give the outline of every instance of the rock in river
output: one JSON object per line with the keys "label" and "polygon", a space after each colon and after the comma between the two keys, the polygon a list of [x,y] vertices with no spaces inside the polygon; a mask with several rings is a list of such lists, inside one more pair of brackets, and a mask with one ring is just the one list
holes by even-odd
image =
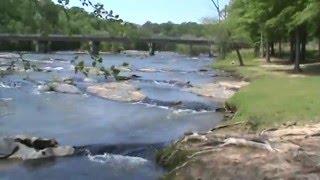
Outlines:
{"label": "rock in river", "polygon": [[143,100],[146,96],[140,92],[137,88],[125,81],[122,82],[114,82],[97,85],[91,86],[90,85],[87,89],[88,92],[93,94],[97,96],[112,100],[118,101],[133,102],[137,102]]}
{"label": "rock in river", "polygon": [[81,92],[76,86],[64,83],[52,82],[54,83],[45,84],[47,85],[42,85],[38,86],[38,90],[42,92],[49,91],[53,91],[62,93],[73,94],[80,94]]}
{"label": "rock in river", "polygon": [[186,88],[187,91],[203,96],[213,98],[217,100],[221,100],[224,101],[229,98],[237,92],[240,88],[248,85],[250,83],[243,81],[228,81],[224,80],[226,81],[220,81],[213,83],[204,84],[200,86],[196,86],[188,88]]}
{"label": "rock in river", "polygon": [[0,138],[0,159],[22,159],[20,160],[36,159],[54,157],[59,157],[73,155],[75,151],[74,147],[68,146],[60,146],[56,140],[52,139],[44,139],[35,137],[21,136],[16,136],[14,137],[6,137]]}
{"label": "rock in river", "polygon": [[59,84],[54,85],[54,91],[62,93],[77,94],[79,94],[81,91],[75,86],[68,84],[63,84],[57,83]]}

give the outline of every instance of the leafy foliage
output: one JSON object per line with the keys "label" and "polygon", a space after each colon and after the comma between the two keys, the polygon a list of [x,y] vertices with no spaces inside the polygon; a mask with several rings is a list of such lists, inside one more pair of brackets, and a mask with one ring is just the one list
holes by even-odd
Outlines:
{"label": "leafy foliage", "polygon": [[[270,56],[274,55],[274,44],[278,42],[280,44],[283,42],[290,42],[290,58],[291,62],[295,62],[295,69],[298,73],[300,69],[299,66],[302,60],[306,60],[306,47],[307,41],[317,38],[320,42],[319,34],[320,30],[320,9],[319,11],[320,4],[320,0],[296,0],[292,1],[286,0],[282,1],[276,0],[231,0],[228,11],[228,16],[224,23],[225,23],[230,32],[231,41],[239,41],[251,42],[254,46],[256,51],[260,49],[260,54],[266,57],[267,62],[270,62]],[[320,53],[320,45],[319,47],[319,55]]]}
{"label": "leafy foliage", "polygon": [[260,32],[266,33],[265,34],[268,38],[272,40],[282,36],[288,37],[288,33],[294,30],[299,26],[303,25],[310,26],[315,25],[319,25],[319,21],[320,9],[319,11],[320,3],[318,0],[305,0],[285,1],[271,0],[267,1],[261,0],[233,0],[230,5],[228,21],[232,21],[237,24],[236,29],[242,29],[247,30],[250,34],[251,39],[259,39]]}
{"label": "leafy foliage", "polygon": [[[100,76],[101,75],[105,77],[106,79],[111,76],[116,80],[127,80],[127,77],[125,77],[119,76],[119,75],[121,71],[117,68],[114,66],[109,67],[111,68],[105,68],[103,65],[103,58],[99,56],[95,56],[91,55],[92,62],[91,63],[91,67],[90,65],[86,65],[84,61],[79,59],[79,57],[77,56],[70,62],[75,65],[75,73],[81,73],[85,75],[85,76],[89,76],[91,74],[89,73]],[[127,63],[123,63],[123,65],[128,66],[130,65]]]}

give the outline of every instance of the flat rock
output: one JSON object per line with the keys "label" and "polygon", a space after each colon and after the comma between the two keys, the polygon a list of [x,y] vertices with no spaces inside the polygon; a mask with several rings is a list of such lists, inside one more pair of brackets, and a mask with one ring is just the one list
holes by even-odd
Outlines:
{"label": "flat rock", "polygon": [[140,68],[142,69],[138,69],[138,71],[145,72],[157,72],[157,70],[153,68]]}
{"label": "flat rock", "polygon": [[95,79],[86,77],[86,78],[83,79],[84,82],[91,83],[97,83],[97,80]]}
{"label": "flat rock", "polygon": [[82,92],[75,86],[70,84],[54,82],[53,83],[49,83],[45,85],[39,85],[38,87],[38,91],[42,92],[51,91],[62,93],[71,94],[79,94]]}
{"label": "flat rock", "polygon": [[125,66],[118,66],[120,67],[115,67],[122,72],[131,72],[132,71],[129,67]]}
{"label": "flat rock", "polygon": [[21,57],[17,54],[13,53],[0,53],[0,59],[15,59]]}
{"label": "flat rock", "polygon": [[137,102],[143,100],[146,96],[143,94],[135,87],[128,82],[126,81],[122,81],[124,82],[114,82],[90,86],[87,89],[88,92],[100,97],[108,99],[117,101],[132,102]]}
{"label": "flat rock", "polygon": [[[319,169],[320,151],[320,123],[316,124],[312,124],[300,126],[296,125],[287,126],[272,130],[265,130],[258,134],[245,132],[238,130],[241,124],[211,131],[203,135],[195,133],[188,133],[183,138],[158,155],[157,162],[168,167],[175,164],[164,179],[198,179],[209,180],[213,177],[220,179],[319,179],[320,175]],[[183,161],[177,163],[179,159]]]}
{"label": "flat rock", "polygon": [[56,140],[52,139],[44,139],[35,137],[23,136],[16,136],[14,137],[6,137],[0,138],[0,159],[20,159],[22,160],[37,159],[53,157],[59,157],[73,155],[75,151],[74,147],[68,146],[59,146]]}
{"label": "flat rock", "polygon": [[54,91],[62,93],[75,94],[80,94],[81,92],[77,87],[69,84],[65,84],[59,83],[55,85],[54,84],[53,90],[54,88]]}
{"label": "flat rock", "polygon": [[240,88],[248,85],[250,83],[243,81],[220,81],[218,82],[205,84],[184,89],[187,91],[197,94],[201,96],[210,97],[216,99],[225,100],[229,98],[235,94]]}
{"label": "flat rock", "polygon": [[139,56],[144,57],[148,56],[148,52],[144,51],[130,50],[126,50],[122,52],[124,53],[122,54],[126,54],[128,56]]}

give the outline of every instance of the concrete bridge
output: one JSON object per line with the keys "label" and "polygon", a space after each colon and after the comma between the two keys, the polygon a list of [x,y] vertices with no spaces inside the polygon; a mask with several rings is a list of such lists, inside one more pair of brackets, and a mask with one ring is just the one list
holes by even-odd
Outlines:
{"label": "concrete bridge", "polygon": [[34,42],[36,51],[44,53],[50,51],[50,46],[51,42],[89,42],[91,47],[91,54],[99,54],[101,41],[102,42],[130,43],[134,41],[144,42],[148,44],[149,48],[149,54],[154,56],[156,49],[156,44],[167,44],[171,43],[176,44],[183,44],[188,45],[192,49],[192,45],[200,45],[209,47],[209,56],[213,55],[212,51],[212,47],[215,43],[213,41],[204,39],[191,39],[169,38],[145,38],[143,37],[135,39],[131,39],[127,37],[112,37],[106,36],[84,35],[58,35],[54,34],[45,36],[38,34],[0,34],[0,42],[5,41],[25,41]]}

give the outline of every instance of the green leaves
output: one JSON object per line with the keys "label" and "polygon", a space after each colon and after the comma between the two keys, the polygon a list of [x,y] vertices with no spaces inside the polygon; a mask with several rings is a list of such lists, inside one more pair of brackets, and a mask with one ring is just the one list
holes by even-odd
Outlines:
{"label": "green leaves", "polygon": [[83,71],[85,66],[84,65],[84,61],[80,61],[76,66],[77,67],[75,67],[77,71]]}
{"label": "green leaves", "polygon": [[60,4],[67,5],[69,4],[69,0],[58,0],[59,5]]}
{"label": "green leaves", "polygon": [[119,75],[120,71],[119,69],[115,68],[114,64],[112,67],[111,65],[111,69],[110,67],[113,77],[114,75],[115,77]]}
{"label": "green leaves", "polygon": [[249,32],[252,39],[258,38],[261,31],[270,39],[276,39],[281,36],[282,38],[287,36],[288,33],[296,29],[296,27],[301,26],[302,24],[311,26],[316,24],[320,22],[319,18],[320,16],[320,0],[268,0],[233,0],[230,5],[228,21],[236,24],[235,29],[243,28]]}
{"label": "green leaves", "polygon": [[[110,76],[114,77],[115,80],[128,80],[128,78],[123,76],[119,76],[119,75],[121,71],[114,66],[114,65],[110,67],[110,69],[105,68],[102,63],[103,63],[103,58],[99,56],[91,55],[90,55],[92,63],[91,61],[91,65],[93,66],[86,66],[85,62],[82,60],[79,61],[79,57],[77,56],[70,62],[73,64],[75,64],[75,69],[74,67],[75,73],[81,73],[88,77],[89,75],[94,73],[94,75],[103,75],[106,79],[110,77]],[[122,64],[127,66],[130,64],[126,63],[124,63]]]}

